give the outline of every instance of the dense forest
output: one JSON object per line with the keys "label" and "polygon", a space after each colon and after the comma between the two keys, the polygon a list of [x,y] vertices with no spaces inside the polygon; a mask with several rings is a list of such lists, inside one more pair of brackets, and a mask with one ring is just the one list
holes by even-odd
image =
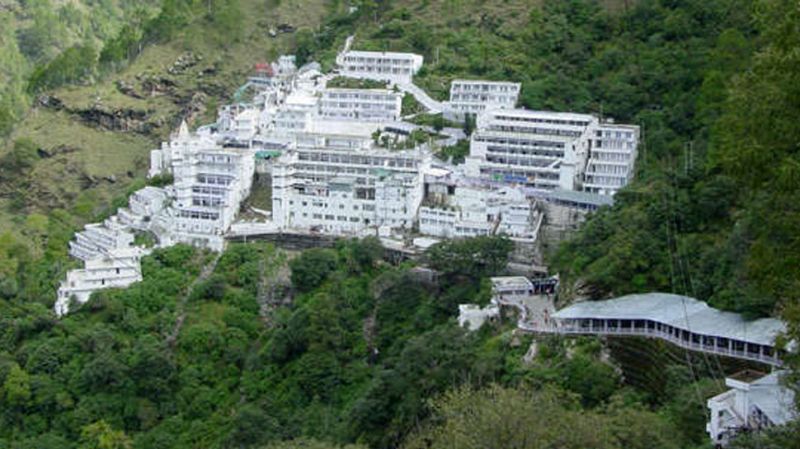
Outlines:
{"label": "dense forest", "polygon": [[[485,447],[480,441],[512,441],[518,429],[526,429],[525,441],[549,441],[562,447],[673,448],[699,445],[704,441],[702,399],[694,390],[715,391],[705,380],[695,383],[687,368],[672,370],[664,401],[624,387],[620,373],[602,359],[603,348],[593,339],[568,343],[557,339],[541,341],[536,357],[523,362],[531,338],[511,335],[513,320],[470,333],[458,327],[454,319],[459,302],[488,302],[485,277],[503,271],[511,246],[507,239],[484,238],[440,245],[427,254],[426,263],[441,273],[435,284],[415,273],[411,264],[392,266],[381,259],[382,249],[376,240],[342,242],[334,249],[314,249],[293,256],[262,244],[233,245],[220,257],[183,246],[158,251],[144,260],[144,281],[127,289],[99,293],[78,312],[57,321],[50,310],[33,301],[0,302],[1,342],[0,448],[253,447],[298,437],[333,443],[355,443],[368,447],[428,447],[426,441],[439,441],[434,447]],[[460,445],[461,432],[426,416],[461,416],[451,410],[476,406],[483,410],[474,446]],[[295,295],[291,306],[276,307],[266,315],[258,302],[276,285]],[[213,274],[199,282],[195,280],[204,266],[214,266]],[[280,281],[288,259],[291,276]],[[456,386],[436,403],[428,402]],[[473,427],[470,421],[452,425]]]}
{"label": "dense forest", "polygon": [[[99,292],[82,310],[58,321],[52,312],[56,283],[71,263],[66,256],[67,242],[78,225],[103,216],[125,200],[99,202],[79,197],[68,208],[38,209],[17,198],[41,157],[38,146],[23,136],[7,143],[0,174],[0,195],[20,218],[18,229],[0,231],[0,448],[345,447],[349,448],[440,447],[682,448],[706,446],[704,400],[722,390],[720,368],[657,344],[643,344],[624,352],[591,339],[542,339],[527,357],[531,339],[513,334],[511,318],[469,334],[454,323],[458,303],[488,301],[486,277],[502,272],[510,249],[505,239],[480,239],[436,245],[420,262],[441,272],[434,283],[419,276],[411,262],[396,266],[385,262],[376,241],[341,241],[335,248],[289,253],[261,244],[233,245],[220,256],[181,246],[158,251],[144,260],[144,281],[127,289]],[[599,298],[631,292],[658,290],[686,294],[752,317],[780,315],[789,323],[790,336],[800,338],[800,239],[798,147],[800,140],[800,6],[793,0],[484,1],[361,1],[353,13],[344,2],[328,2],[322,24],[296,32],[292,45],[301,61],[318,60],[328,67],[345,36],[356,33],[358,48],[415,51],[427,58],[418,82],[432,95],[444,99],[449,80],[466,76],[523,82],[522,107],[590,112],[643,126],[636,181],[617,195],[615,205],[595,213],[575,236],[549,253],[550,268],[562,275],[562,302],[579,295]],[[148,48],[187,38],[188,30],[207,30],[220,47],[239,38],[238,20],[279,7],[303,8],[303,1],[242,2],[234,0],[165,0],[129,10],[124,2],[68,2],[59,10],[43,0],[22,2],[11,14],[0,7],[0,132],[11,133],[36,96],[63,85],[99,83],[130,64]],[[797,447],[797,426],[740,440],[740,447]],[[90,4],[107,12],[89,15],[83,7]],[[125,189],[144,183],[133,179]]]}

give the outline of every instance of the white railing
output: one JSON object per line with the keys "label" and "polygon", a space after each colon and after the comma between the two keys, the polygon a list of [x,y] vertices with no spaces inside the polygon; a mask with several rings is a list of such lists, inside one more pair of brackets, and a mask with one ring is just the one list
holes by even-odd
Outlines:
{"label": "white railing", "polygon": [[[577,335],[599,335],[622,336],[632,336],[650,338],[658,338],[685,349],[763,363],[780,367],[783,363],[776,356],[719,346],[700,343],[678,337],[671,333],[653,328],[643,327],[639,328],[633,327],[609,327],[601,328],[590,326],[581,326],[556,322],[552,324],[534,323],[527,321],[527,313],[522,313],[518,326],[521,331],[535,333],[543,333]],[[502,303],[519,308],[522,306],[512,303]]]}

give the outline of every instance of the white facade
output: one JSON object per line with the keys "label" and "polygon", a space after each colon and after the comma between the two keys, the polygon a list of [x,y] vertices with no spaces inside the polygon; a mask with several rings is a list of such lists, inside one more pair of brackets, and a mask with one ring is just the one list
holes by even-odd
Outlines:
{"label": "white facade", "polygon": [[102,255],[85,261],[84,269],[69,270],[66,280],[61,282],[55,307],[56,314],[61,316],[69,312],[70,301],[74,300],[82,304],[88,301],[92,293],[98,290],[112,288],[123,288],[142,280],[140,259],[147,252],[140,248],[113,249],[106,255]]}
{"label": "white facade", "polygon": [[467,330],[474,331],[480,329],[485,322],[494,320],[500,316],[500,308],[495,304],[490,304],[482,308],[475,304],[459,304],[459,310],[458,323],[460,327],[466,328]]}
{"label": "white facade", "polygon": [[535,241],[542,218],[525,195],[516,190],[505,188],[471,187],[463,185],[455,187],[454,193],[444,198],[439,196],[437,201],[432,201],[419,209],[419,229],[422,234],[451,238],[460,238],[504,234],[516,240],[527,241]]}
{"label": "white facade", "polygon": [[625,186],[632,180],[634,172],[634,165],[637,154],[637,147],[639,139],[639,127],[627,125],[600,124],[593,130],[594,134],[590,141],[591,145],[590,154],[586,169],[584,184],[584,190],[588,192],[613,195],[617,190]]}
{"label": "white facade", "polygon": [[347,50],[337,55],[337,62],[341,74],[345,77],[379,80],[393,83],[410,84],[415,73],[423,66],[423,56],[410,53],[361,51]]}
{"label": "white facade", "polygon": [[322,95],[319,105],[319,115],[325,119],[341,120],[346,119],[368,121],[379,121],[390,122],[400,119],[402,94],[386,89],[336,89],[330,88],[322,91]]}
{"label": "white facade", "polygon": [[84,230],[75,234],[75,239],[69,242],[69,254],[73,257],[86,261],[105,254],[112,250],[126,248],[133,244],[134,239],[134,235],[127,229],[125,225],[119,222],[116,215],[107,219],[102,223],[89,224],[84,227]]}
{"label": "white facade", "polygon": [[149,230],[154,222],[154,218],[160,214],[166,207],[170,197],[170,193],[166,189],[151,186],[147,186],[133,193],[129,198],[129,204],[127,208],[122,208],[118,210],[117,215],[120,223],[132,229],[136,229],[144,231]]}
{"label": "white facade", "polygon": [[199,150],[188,155],[185,159],[178,161],[174,164],[175,187],[176,197],[173,205],[175,220],[174,225],[175,238],[179,241],[221,250],[223,235],[230,227],[241,202],[249,195],[254,169],[254,157],[249,150],[227,149],[218,147]]}
{"label": "white facade", "polygon": [[705,429],[716,446],[725,446],[740,433],[757,431],[776,425],[782,425],[797,417],[794,400],[795,395],[793,390],[781,384],[786,371],[778,371],[760,378],[752,372],[744,372],[726,379],[726,385],[732,389],[707,400],[710,418]]}
{"label": "white facade", "polygon": [[255,152],[249,149],[222,147],[209,137],[190,134],[184,124],[178,134],[168,143],[163,143],[162,149],[151,152],[151,160],[160,165],[151,168],[151,173],[171,173],[174,178],[174,197],[167,212],[168,218],[162,217],[161,222],[169,226],[172,242],[183,242],[220,251],[224,245],[223,235],[231,225],[241,202],[249,195],[255,166]]}
{"label": "white facade", "polygon": [[521,87],[520,83],[477,80],[455,80],[451,83],[450,94],[450,99],[444,114],[450,119],[463,120],[466,114],[478,114],[487,109],[514,109],[519,96]]}
{"label": "white facade", "polygon": [[422,196],[422,182],[418,173],[425,157],[419,150],[403,151],[392,151],[372,148],[372,138],[360,136],[306,135],[297,137],[294,149],[283,154],[273,167],[273,219],[280,228],[295,228],[317,230],[338,234],[353,234],[382,226],[410,229]]}
{"label": "white facade", "polygon": [[[592,152],[592,141],[601,141],[600,146],[607,145],[608,151],[601,150],[595,155],[590,188],[595,193],[613,194],[630,180],[638,141],[638,128],[634,126],[623,126],[600,123],[599,118],[586,114],[560,113],[516,109],[512,110],[487,110],[478,116],[477,130],[472,136],[470,144],[470,154],[465,162],[468,175],[493,181],[515,184],[541,191],[550,191],[558,188],[566,190],[582,190],[584,174]],[[612,151],[615,159],[623,153],[627,169],[621,170],[607,168],[606,159]],[[615,177],[601,178],[596,176],[597,170],[611,170]],[[605,137],[598,138],[597,132],[604,136],[606,132],[612,132],[609,143],[605,143]],[[617,139],[617,132],[622,132]]]}

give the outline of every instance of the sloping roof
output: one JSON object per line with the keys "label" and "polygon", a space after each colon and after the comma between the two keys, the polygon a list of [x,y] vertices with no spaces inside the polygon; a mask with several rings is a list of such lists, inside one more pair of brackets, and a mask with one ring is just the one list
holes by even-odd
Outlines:
{"label": "sloping roof", "polygon": [[735,313],[722,311],[712,308],[703,302],[686,296],[664,293],[648,293],[644,294],[634,294],[603,301],[590,301],[577,303],[556,312],[553,317],[557,319],[578,319],[582,318],[611,319],[634,319],[649,320],[662,323],[698,334],[721,337],[764,345],[773,345],[775,337],[786,329],[784,323],[777,319],[767,318],[749,321]]}
{"label": "sloping roof", "polygon": [[779,371],[770,374],[759,379],[752,383],[748,392],[750,403],[756,406],[776,425],[784,424],[797,416],[794,405],[795,391],[780,384],[785,371]]}

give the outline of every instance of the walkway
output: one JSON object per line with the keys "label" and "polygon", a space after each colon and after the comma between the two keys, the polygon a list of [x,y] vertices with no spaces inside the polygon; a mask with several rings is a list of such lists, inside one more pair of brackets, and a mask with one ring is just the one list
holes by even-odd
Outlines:
{"label": "walkway", "polygon": [[401,91],[411,94],[420,103],[431,113],[435,114],[442,113],[444,109],[444,104],[431,98],[424,90],[412,83],[398,83],[397,86]]}
{"label": "walkway", "polygon": [[[662,293],[649,293],[624,296],[604,301],[587,301],[574,304],[551,314],[549,319],[537,319],[523,309],[517,327],[524,332],[585,335],[635,336],[661,339],[684,349],[757,362],[781,367],[780,351],[775,344],[775,338],[786,330],[785,324],[777,319],[769,318],[747,321],[738,314],[713,309],[703,302],[684,296]],[[521,308],[520,304],[501,299],[500,304]]]}

